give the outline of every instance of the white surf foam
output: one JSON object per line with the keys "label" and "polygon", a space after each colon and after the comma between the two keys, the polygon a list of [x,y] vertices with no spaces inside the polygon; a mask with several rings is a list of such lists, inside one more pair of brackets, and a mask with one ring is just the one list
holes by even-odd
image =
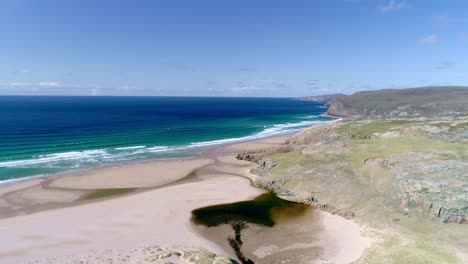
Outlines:
{"label": "white surf foam", "polygon": [[123,147],[115,148],[115,150],[123,150],[136,149],[145,148],[144,144],[143,146],[137,146]]}
{"label": "white surf foam", "polygon": [[173,149],[166,146],[156,146],[148,148],[147,148],[144,150],[152,153],[162,152],[166,151],[173,150]]}
{"label": "white surf foam", "polygon": [[325,121],[313,120],[307,120],[299,122],[292,122],[267,126],[261,131],[255,134],[242,137],[221,139],[208,141],[191,143],[187,145],[171,146],[144,146],[144,145],[114,148],[109,150],[103,149],[77,151],[73,151],[43,155],[36,156],[29,159],[0,162],[0,167],[34,167],[39,168],[50,167],[79,168],[86,163],[86,166],[95,163],[99,165],[106,162],[115,162],[133,160],[143,158],[153,158],[159,153],[166,153],[208,146],[225,144],[244,141],[295,132],[315,124],[325,122],[333,122],[338,120]]}
{"label": "white surf foam", "polygon": [[231,143],[243,141],[252,140],[266,137],[291,133],[297,131],[314,124],[325,122],[330,122],[328,121],[321,121],[315,120],[313,121],[305,121],[294,123],[275,124],[269,127],[264,127],[265,129],[258,133],[244,137],[232,138],[216,140],[200,142],[192,143],[187,147],[189,148],[202,147],[214,145],[218,145]]}
{"label": "white surf foam", "polygon": [[296,130],[313,125],[318,123],[325,122],[316,120],[314,121],[304,121],[296,123],[291,123],[277,124],[268,128],[257,134],[264,136],[268,136],[283,133],[291,132],[291,130]]}
{"label": "white surf foam", "polygon": [[27,166],[60,161],[73,160],[86,160],[93,159],[99,157],[104,158],[109,155],[107,151],[103,149],[96,149],[98,150],[75,151],[42,155],[37,156],[30,159],[23,160],[11,161],[0,162],[0,167],[10,167]]}

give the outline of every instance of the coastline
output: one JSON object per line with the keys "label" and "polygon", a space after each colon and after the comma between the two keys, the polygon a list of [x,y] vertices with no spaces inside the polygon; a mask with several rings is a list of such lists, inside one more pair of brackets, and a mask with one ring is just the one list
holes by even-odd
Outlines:
{"label": "coastline", "polygon": [[[199,158],[205,154],[211,152],[211,150],[220,150],[227,146],[240,144],[241,143],[245,143],[259,141],[271,138],[278,138],[291,136],[303,130],[305,128],[297,129],[276,134],[260,137],[256,134],[239,138],[231,138],[212,141],[217,142],[228,141],[224,143],[216,143],[204,144],[207,142],[199,142],[200,146],[189,146],[180,149],[186,151],[187,156],[177,157],[171,157],[153,158],[137,160],[133,160],[117,161],[111,162],[97,166],[87,168],[83,168],[71,170],[67,170],[55,173],[33,175],[24,177],[5,180],[0,180],[0,189],[13,184],[30,181],[36,179],[40,179],[61,177],[87,173],[93,171],[107,168],[131,165],[140,165],[160,161],[180,160],[195,159]],[[321,121],[318,123],[329,122],[334,122],[340,120],[331,120],[327,121]]]}
{"label": "coastline", "polygon": [[[40,112],[44,118],[43,122],[35,123],[21,123],[23,127],[47,127],[47,133],[38,132],[27,137],[15,136],[15,124],[6,125],[4,129],[12,129],[11,136],[5,137],[1,140],[7,147],[1,151],[2,160],[0,164],[0,185],[22,180],[22,178],[67,174],[80,171],[122,164],[140,163],[146,161],[194,156],[199,149],[216,145],[230,144],[247,140],[252,140],[294,132],[298,131],[316,123],[330,119],[318,117],[325,111],[316,104],[299,104],[289,99],[282,99],[281,101],[285,108],[289,107],[287,113],[282,112],[280,107],[275,107],[269,118],[265,119],[262,110],[263,104],[276,106],[280,101],[267,99],[263,99],[247,102],[250,108],[248,112],[244,110],[242,116],[231,105],[241,99],[229,100],[220,109],[226,115],[218,116],[204,116],[206,106],[200,107],[198,99],[194,99],[195,109],[190,113],[183,111],[172,113],[183,118],[167,119],[161,123],[155,119],[154,115],[150,115],[137,119],[127,120],[129,129],[118,126],[119,120],[101,120],[107,125],[102,128],[90,126],[81,128],[84,133],[61,131],[60,122],[67,123],[67,119],[51,121],[47,119],[47,113]],[[191,117],[193,111],[197,112],[197,116],[203,117],[203,122],[197,124]],[[182,103],[178,100],[165,100],[160,103]],[[154,108],[150,111],[165,111],[164,108]],[[210,103],[219,104],[216,100],[207,99]],[[145,107],[140,108],[136,107],[136,111],[143,111]],[[88,117],[88,112],[83,112],[84,117]],[[17,115],[28,115],[22,112]],[[150,128],[147,124],[154,124]],[[210,127],[217,128],[210,131]]]}
{"label": "coastline", "polygon": [[[16,179],[11,182],[0,182],[0,200],[6,195],[33,187],[39,187],[48,189],[51,184],[56,190],[75,191],[81,192],[96,189],[129,188],[134,188],[140,189],[136,191],[145,191],[165,187],[165,186],[179,183],[180,181],[189,180],[193,175],[192,171],[187,171],[187,166],[181,166],[169,168],[164,168],[164,170],[176,170],[175,174],[164,182],[157,182],[142,184],[140,186],[130,185],[123,185],[122,182],[116,181],[122,186],[112,186],[111,181],[109,186],[95,186],[96,182],[92,180],[89,185],[81,183],[76,186],[72,186],[78,183],[76,181],[90,180],[89,175],[97,175],[98,177],[110,171],[133,168],[126,172],[130,174],[134,171],[139,171],[140,167],[166,164],[195,161],[194,165],[188,167],[189,169],[194,170],[202,168],[205,164],[198,164],[198,160],[206,161],[206,159],[216,159],[223,156],[235,156],[242,149],[248,148],[257,149],[283,143],[284,140],[298,132],[296,131],[289,133],[261,138],[209,146],[198,147],[197,156],[177,158],[171,158],[155,159],[127,162],[105,165],[98,167],[72,171],[68,171],[47,175],[40,175]],[[28,208],[27,212],[40,211],[47,209],[60,208],[76,204],[67,200],[63,205],[41,208],[37,210],[32,210]],[[4,210],[0,210],[0,219],[11,216],[5,216]],[[252,181],[251,177],[244,175],[242,176]],[[121,177],[121,181],[126,181],[125,177]],[[65,184],[54,184],[58,181],[60,183],[65,182]],[[99,184],[104,183],[98,179]],[[105,175],[104,179],[111,175]],[[178,169],[182,167],[182,172]],[[147,176],[148,170],[144,174]],[[2,203],[0,204],[1,209]]]}
{"label": "coastline", "polygon": [[[250,169],[257,165],[244,161],[235,160],[235,155],[240,149],[269,147],[282,144],[291,134],[207,147],[202,149],[199,157],[151,161],[107,167],[70,174],[41,177],[0,187],[0,231],[3,235],[5,246],[0,253],[0,263],[11,263],[28,260],[38,260],[47,261],[73,256],[77,257],[83,254],[99,255],[99,250],[116,250],[120,252],[146,244],[168,247],[177,246],[203,248],[212,252],[233,257],[233,253],[204,237],[190,221],[190,210],[204,206],[250,199],[266,191],[252,186],[256,176],[249,173]],[[354,222],[316,210],[313,219],[302,220],[316,222],[307,231],[311,235],[301,248],[276,248],[276,253],[286,253],[292,250],[306,250],[311,247],[323,248],[321,257],[331,260],[349,261],[357,259],[370,244],[371,240],[361,235],[363,228]],[[79,200],[88,192],[98,189],[113,189],[115,188],[136,188],[125,194],[88,201]],[[166,178],[162,182],[159,176],[155,180],[155,171],[165,174]],[[8,215],[8,207],[13,202],[13,209],[20,212]],[[121,173],[117,178],[111,178],[115,173]],[[281,240],[282,233],[275,239]],[[350,243],[349,237],[353,238],[354,242]],[[269,247],[262,245],[263,251]],[[321,229],[318,235],[313,232]],[[337,231],[336,227],[345,228]],[[263,252],[259,256],[267,254]]]}

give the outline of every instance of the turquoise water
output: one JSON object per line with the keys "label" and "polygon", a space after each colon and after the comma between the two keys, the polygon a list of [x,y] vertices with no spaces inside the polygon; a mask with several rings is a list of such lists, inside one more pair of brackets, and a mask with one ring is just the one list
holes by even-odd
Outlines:
{"label": "turquoise water", "polygon": [[321,104],[284,98],[215,98],[193,97],[40,97],[0,96],[0,181],[11,180],[25,177],[92,168],[104,165],[152,159],[195,156],[200,147],[289,133],[329,119],[321,116],[326,110]]}

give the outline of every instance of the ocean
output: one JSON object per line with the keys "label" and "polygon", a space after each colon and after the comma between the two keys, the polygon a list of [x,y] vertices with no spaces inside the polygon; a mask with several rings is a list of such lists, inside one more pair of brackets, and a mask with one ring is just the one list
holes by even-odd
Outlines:
{"label": "ocean", "polygon": [[196,156],[201,147],[278,135],[293,132],[317,123],[331,120],[321,115],[327,110],[322,104],[285,98],[224,98],[202,97],[75,97],[53,96],[0,96],[0,182],[11,181],[27,177],[87,169],[113,164],[154,159]]}

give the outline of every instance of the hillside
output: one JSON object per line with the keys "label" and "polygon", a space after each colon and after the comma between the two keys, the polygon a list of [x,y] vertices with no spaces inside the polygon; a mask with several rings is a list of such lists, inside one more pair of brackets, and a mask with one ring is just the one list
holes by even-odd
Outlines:
{"label": "hillside", "polygon": [[356,115],[369,116],[394,117],[419,116],[437,116],[451,114],[464,114],[468,113],[468,87],[448,87],[427,87],[403,89],[394,89],[371,91],[363,91],[347,96],[335,97],[328,102],[329,106],[328,114],[338,116],[348,117]]}
{"label": "hillside", "polygon": [[326,104],[332,100],[332,99],[345,97],[347,95],[343,94],[327,94],[325,95],[309,96],[299,97],[298,99],[303,101],[318,102],[324,103]]}
{"label": "hillside", "polygon": [[331,114],[350,117],[340,121],[313,126],[289,138],[281,148],[240,153],[238,158],[250,160],[260,165],[251,172],[258,175],[255,185],[274,191],[283,198],[312,205],[335,214],[354,219],[371,228],[370,233],[379,241],[357,263],[468,263],[468,239],[466,235],[468,219],[468,89],[464,87],[431,87],[413,89],[360,92],[350,96],[336,97],[329,102]]}

